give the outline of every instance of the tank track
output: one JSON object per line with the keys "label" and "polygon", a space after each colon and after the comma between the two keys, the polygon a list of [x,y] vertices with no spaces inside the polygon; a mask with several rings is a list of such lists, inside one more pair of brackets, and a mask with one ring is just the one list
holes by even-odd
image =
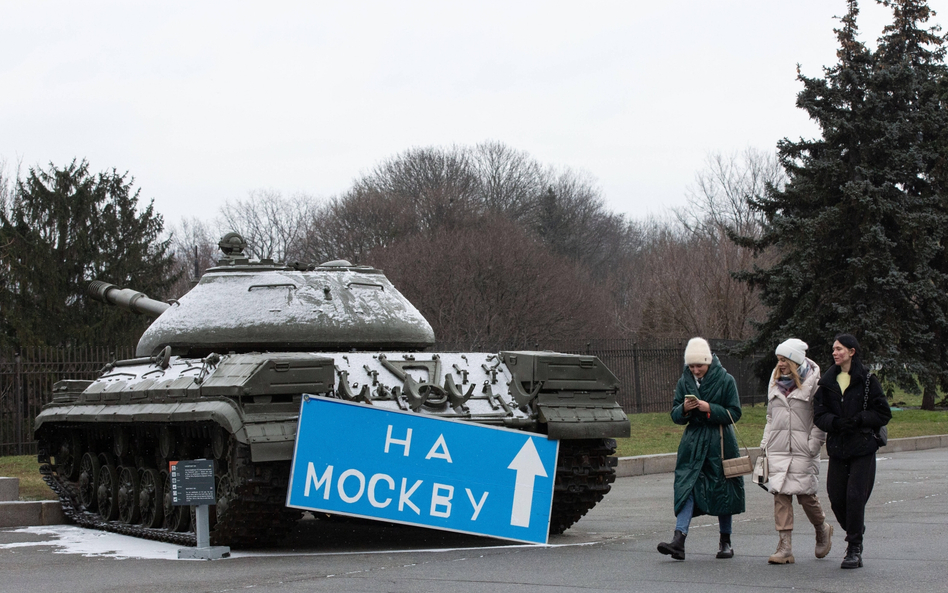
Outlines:
{"label": "tank track", "polygon": [[[228,493],[218,493],[218,505],[211,507],[210,528],[210,542],[214,545],[246,546],[276,541],[291,531],[303,512],[285,507],[286,490],[289,482],[289,463],[251,464],[249,448],[237,447],[235,462],[226,476],[231,480],[236,479],[240,485]],[[83,509],[76,486],[59,475],[51,465],[45,463],[39,468],[43,479],[60,499],[65,517],[79,526],[185,546],[196,546],[196,535],[193,531],[179,532],[124,523],[118,520],[108,521],[98,514]]]}
{"label": "tank track", "polygon": [[560,441],[549,532],[552,536],[561,534],[579,520],[609,492],[615,479],[618,460],[614,455],[617,442],[613,439],[587,439],[585,440],[566,440]]}
{"label": "tank track", "polygon": [[[250,464],[248,449],[238,446],[231,471],[241,485],[225,495],[226,509],[217,509],[216,522],[211,524],[211,544],[238,546],[264,543],[277,540],[291,531],[302,512],[284,507],[288,480],[289,464]],[[560,442],[549,533],[553,535],[561,534],[578,521],[609,492],[616,476],[615,439],[589,439],[585,440],[565,440]],[[39,468],[44,480],[60,499],[64,515],[70,521],[83,527],[185,546],[196,546],[195,532],[176,532],[103,519],[99,514],[83,510],[76,487],[61,476],[47,463]]]}
{"label": "tank track", "polygon": [[119,521],[106,521],[98,514],[82,510],[76,488],[57,474],[49,464],[44,464],[39,468],[43,479],[59,498],[64,515],[68,521],[85,528],[91,528],[135,537],[187,546],[196,546],[196,534],[192,532],[173,532],[162,529],[147,528],[123,523]]}

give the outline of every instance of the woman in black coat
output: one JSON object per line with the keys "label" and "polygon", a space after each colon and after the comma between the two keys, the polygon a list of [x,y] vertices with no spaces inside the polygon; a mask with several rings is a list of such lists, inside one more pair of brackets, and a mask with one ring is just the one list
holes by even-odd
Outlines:
{"label": "woman in black coat", "polygon": [[879,447],[873,431],[885,425],[891,420],[891,412],[880,383],[876,377],[870,375],[861,362],[858,342],[852,335],[842,334],[837,336],[833,346],[834,365],[822,376],[814,400],[814,423],[828,435],[826,443],[829,460],[827,475],[827,493],[836,519],[846,532],[847,550],[841,568],[862,568],[863,535],[865,528],[865,507],[872,490],[876,471],[876,452]]}

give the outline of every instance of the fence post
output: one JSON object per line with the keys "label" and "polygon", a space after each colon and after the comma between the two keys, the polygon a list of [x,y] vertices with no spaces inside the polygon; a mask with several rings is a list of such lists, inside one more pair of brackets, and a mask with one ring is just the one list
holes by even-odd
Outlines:
{"label": "fence post", "polygon": [[641,378],[640,380],[637,350],[637,342],[633,341],[632,346],[632,352],[634,396],[635,401],[636,413],[641,413],[642,409]]}
{"label": "fence post", "polygon": [[15,378],[14,382],[15,386],[16,408],[16,420],[15,427],[16,451],[18,455],[22,455],[23,433],[23,384],[21,355],[18,351],[14,356],[15,364]]}

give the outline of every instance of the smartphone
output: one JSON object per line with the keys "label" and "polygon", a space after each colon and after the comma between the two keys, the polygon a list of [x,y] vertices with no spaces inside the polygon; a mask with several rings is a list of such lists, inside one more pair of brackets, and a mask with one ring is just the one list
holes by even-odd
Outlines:
{"label": "smartphone", "polygon": [[696,395],[690,394],[686,394],[685,396],[686,400],[689,399],[696,401],[698,400],[698,397]]}

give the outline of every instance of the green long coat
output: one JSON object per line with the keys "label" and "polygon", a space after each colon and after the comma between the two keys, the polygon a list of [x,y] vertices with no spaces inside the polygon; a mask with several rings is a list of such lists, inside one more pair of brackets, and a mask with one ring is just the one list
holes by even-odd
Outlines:
{"label": "green long coat", "polygon": [[[721,460],[721,433],[719,427],[723,426],[724,459],[728,459],[740,456],[737,441],[728,411],[735,422],[741,417],[741,407],[735,380],[722,366],[717,356],[714,356],[708,371],[698,387],[694,377],[686,365],[676,387],[671,417],[676,424],[687,425],[679,445],[675,470],[674,497],[675,515],[679,514],[690,495],[695,495],[694,516],[738,514],[745,511],[744,481],[742,476],[730,479],[724,478]],[[685,394],[693,394],[710,404],[710,414],[694,410],[686,415],[683,406]]]}

